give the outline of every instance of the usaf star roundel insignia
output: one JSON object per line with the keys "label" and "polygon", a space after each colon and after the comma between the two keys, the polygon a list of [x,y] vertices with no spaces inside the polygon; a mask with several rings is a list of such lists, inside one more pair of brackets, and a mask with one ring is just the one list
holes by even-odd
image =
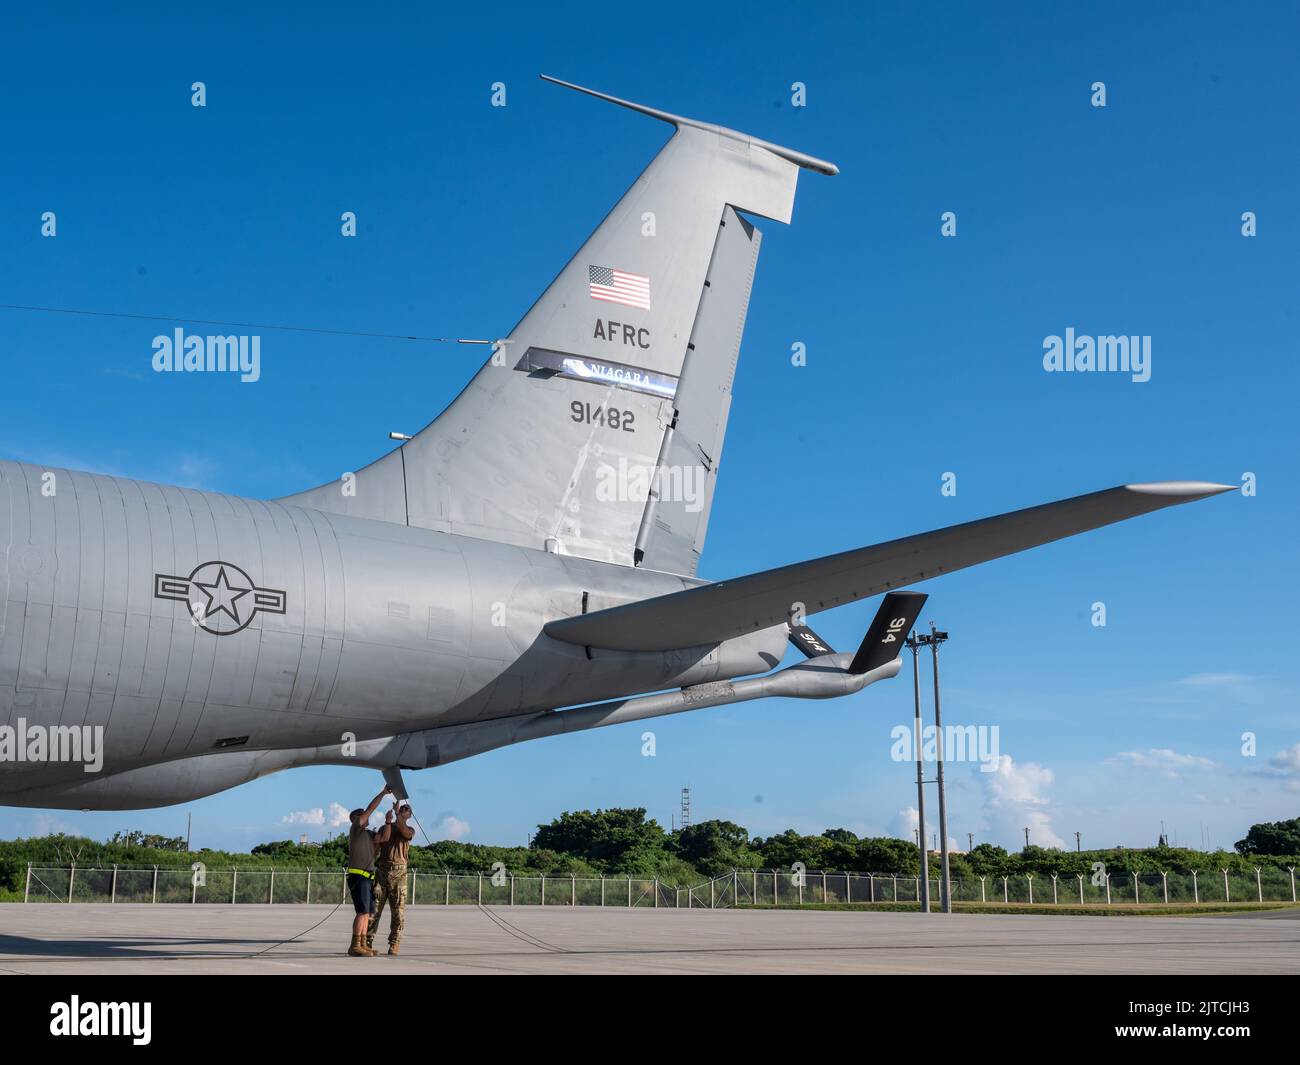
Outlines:
{"label": "usaf star roundel insignia", "polygon": [[188,577],[155,574],[155,598],[186,602],[194,625],[216,636],[232,635],[246,628],[258,612],[285,614],[286,594],[283,590],[258,587],[244,570],[228,562],[212,561],[198,565]]}

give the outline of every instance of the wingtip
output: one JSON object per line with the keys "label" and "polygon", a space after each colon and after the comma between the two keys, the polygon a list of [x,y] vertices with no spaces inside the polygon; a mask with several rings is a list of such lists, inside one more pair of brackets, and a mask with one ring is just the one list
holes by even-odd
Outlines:
{"label": "wingtip", "polygon": [[1124,486],[1127,490],[1141,494],[1174,497],[1187,500],[1204,498],[1236,490],[1238,486],[1198,481],[1168,481],[1162,482],[1128,484]]}

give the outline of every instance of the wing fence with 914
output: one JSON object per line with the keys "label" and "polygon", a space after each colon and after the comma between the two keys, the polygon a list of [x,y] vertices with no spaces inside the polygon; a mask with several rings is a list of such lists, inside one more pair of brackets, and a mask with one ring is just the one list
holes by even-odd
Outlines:
{"label": "wing fence with 914", "polygon": [[926,594],[907,592],[892,592],[887,594],[849,668],[851,674],[860,675],[891,661],[901,653],[904,641],[915,623],[927,599]]}

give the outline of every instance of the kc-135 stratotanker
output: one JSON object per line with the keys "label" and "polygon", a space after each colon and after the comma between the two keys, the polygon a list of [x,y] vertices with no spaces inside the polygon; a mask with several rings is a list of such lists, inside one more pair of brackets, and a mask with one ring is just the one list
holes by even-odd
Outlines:
{"label": "kc-135 stratotanker", "polygon": [[[1231,487],[1198,481],[1131,484],[711,584],[695,577],[708,523],[761,234],[747,215],[789,223],[799,171],[835,175],[834,164],[731,130],[583,89],[579,90],[671,124],[672,137],[457,398],[422,431],[356,474],[347,491],[336,481],[271,502],[58,469],[56,493],[42,491],[48,467],[0,461],[0,720],[9,730],[102,729],[102,767],[71,760],[0,760],[0,803],[18,806],[99,809],[145,808],[193,800],[285,768],[326,763],[376,767],[400,785],[402,769],[424,769],[525,740],[771,696],[814,699],[848,695],[899,672],[899,650],[926,598],[907,585]],[[884,600],[858,651],[836,653],[802,624],[803,616],[884,593]],[[629,471],[642,471],[647,491],[617,490]],[[782,669],[791,642],[808,657]]]}

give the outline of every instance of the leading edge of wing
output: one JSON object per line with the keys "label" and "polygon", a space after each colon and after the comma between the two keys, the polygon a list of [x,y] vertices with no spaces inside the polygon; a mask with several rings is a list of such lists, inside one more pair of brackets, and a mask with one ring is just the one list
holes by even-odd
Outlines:
{"label": "leading edge of wing", "polygon": [[710,644],[786,622],[796,602],[808,615],[1163,508],[1234,490],[1234,486],[1203,482],[1175,481],[1121,486],[714,583],[596,612],[552,621],[542,629],[548,636],[573,644],[625,651],[663,651]]}

